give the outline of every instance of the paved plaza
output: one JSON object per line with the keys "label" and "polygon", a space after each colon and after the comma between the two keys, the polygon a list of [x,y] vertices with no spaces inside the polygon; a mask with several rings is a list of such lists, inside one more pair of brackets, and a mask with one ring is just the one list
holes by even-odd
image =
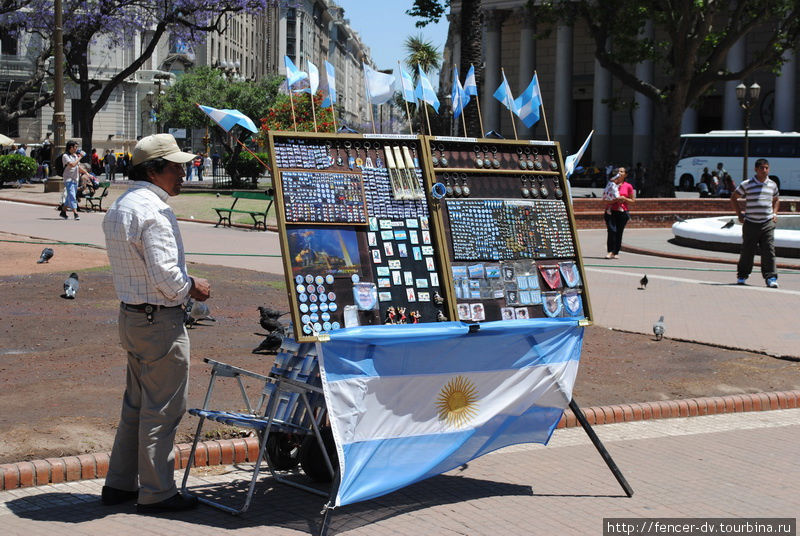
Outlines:
{"label": "paved plaza", "polygon": [[[329,534],[389,535],[603,534],[603,518],[614,517],[797,517],[800,512],[800,409],[633,422],[594,427],[636,493],[627,498],[581,428],[557,429],[549,446],[521,445],[495,452],[458,469],[375,500],[336,509]],[[728,254],[681,250],[706,261],[696,262],[623,252],[618,260],[605,260],[605,230],[579,232],[595,321],[600,326],[649,334],[653,321],[663,314],[668,337],[799,358],[797,319],[800,271],[780,270],[780,290],[766,289],[756,272],[747,287],[735,286],[735,266],[709,260],[732,258]],[[157,517],[138,516],[132,504],[105,508],[98,503],[102,480],[81,481],[0,492],[0,535],[149,534],[306,534],[317,531],[323,499],[285,487],[263,476],[250,511],[237,518],[204,506],[193,512]],[[62,222],[52,208],[0,201],[0,233],[102,245],[101,214],[85,214],[79,222]],[[207,223],[180,223],[187,252],[277,254],[279,250],[276,233],[214,228]],[[199,468],[190,481],[191,489],[235,502],[243,492],[241,467]],[[281,273],[282,265],[278,257],[262,257],[186,255],[192,261]],[[639,250],[672,250],[670,229],[628,229],[624,243]],[[638,281],[645,272],[651,281],[646,290],[638,290]]]}

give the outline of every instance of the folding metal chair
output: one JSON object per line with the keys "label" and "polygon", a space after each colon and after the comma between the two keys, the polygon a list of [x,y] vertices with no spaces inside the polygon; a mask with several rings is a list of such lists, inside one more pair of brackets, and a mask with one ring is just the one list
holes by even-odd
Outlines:
{"label": "folding metal chair", "polygon": [[[207,419],[225,424],[254,430],[259,441],[259,452],[243,505],[237,509],[203,497],[197,497],[201,502],[235,515],[241,514],[249,508],[260,471],[262,462],[266,460],[269,471],[277,481],[327,498],[329,493],[288,479],[277,473],[278,469],[266,450],[272,432],[281,432],[315,437],[330,475],[335,481],[335,471],[320,431],[320,424],[326,416],[326,410],[320,377],[315,344],[300,344],[285,338],[270,374],[266,376],[210,359],[205,359],[212,367],[210,380],[202,408],[189,409],[189,413],[200,418],[181,486],[183,492],[187,491],[187,483],[204,423]],[[217,378],[235,378],[238,383],[247,411],[243,412],[210,409],[211,399]],[[255,404],[251,403],[243,379],[250,377],[263,383],[259,398]]]}

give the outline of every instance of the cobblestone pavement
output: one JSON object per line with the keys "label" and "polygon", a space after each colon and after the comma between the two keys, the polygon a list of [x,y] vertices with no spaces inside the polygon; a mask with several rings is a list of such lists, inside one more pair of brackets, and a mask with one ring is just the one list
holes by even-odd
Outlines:
{"label": "cobblestone pavement", "polygon": [[[615,517],[795,517],[800,509],[800,458],[796,452],[800,434],[800,409],[647,421],[598,426],[594,428],[635,491],[633,498],[627,498],[581,428],[557,430],[549,446],[525,445],[510,447],[471,462],[468,466],[430,479],[378,499],[334,510],[329,534],[366,535],[446,535],[545,534],[574,535],[602,534],[602,518]],[[317,531],[323,499],[277,484],[269,477],[261,478],[251,509],[239,518],[202,505],[196,511],[162,516],[138,516],[132,504],[107,508],[98,503],[102,481],[95,480],[0,492],[0,523],[3,535],[131,535],[306,534]],[[244,468],[226,467],[217,474],[192,476],[189,487],[199,493],[217,496],[230,503],[242,497]]]}

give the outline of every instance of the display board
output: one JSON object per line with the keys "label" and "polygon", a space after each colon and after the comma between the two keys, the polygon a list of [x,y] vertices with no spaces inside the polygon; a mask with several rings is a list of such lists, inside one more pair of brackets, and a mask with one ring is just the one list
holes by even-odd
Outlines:
{"label": "display board", "polygon": [[269,138],[276,198],[277,217],[295,335],[300,342],[324,339],[333,330],[362,325],[422,323],[455,320],[469,322],[567,316],[591,319],[571,206],[566,189],[559,145],[553,142],[411,136],[270,132]]}
{"label": "display board", "polygon": [[456,305],[453,317],[466,322],[521,319],[541,317],[583,317],[591,320],[591,310],[584,284],[585,279],[559,144],[555,142],[439,137],[425,137],[429,171],[443,196],[433,207],[434,220],[441,223],[446,239],[446,254],[451,276],[447,283]]}
{"label": "display board", "polygon": [[451,309],[441,285],[450,277],[444,264],[442,242],[432,224],[425,187],[425,167],[421,163],[424,142],[419,136],[341,135],[283,132],[270,132],[270,143],[280,236],[296,338],[302,342],[317,340],[333,330],[361,325],[408,324],[452,320]]}

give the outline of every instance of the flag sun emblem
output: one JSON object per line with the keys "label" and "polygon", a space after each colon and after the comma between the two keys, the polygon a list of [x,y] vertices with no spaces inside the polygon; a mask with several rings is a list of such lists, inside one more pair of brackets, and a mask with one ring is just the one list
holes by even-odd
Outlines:
{"label": "flag sun emblem", "polygon": [[459,375],[449,381],[442,389],[437,399],[437,405],[440,420],[446,421],[448,425],[453,426],[458,428],[463,426],[476,416],[477,412],[477,390],[474,384],[469,380],[463,376]]}

